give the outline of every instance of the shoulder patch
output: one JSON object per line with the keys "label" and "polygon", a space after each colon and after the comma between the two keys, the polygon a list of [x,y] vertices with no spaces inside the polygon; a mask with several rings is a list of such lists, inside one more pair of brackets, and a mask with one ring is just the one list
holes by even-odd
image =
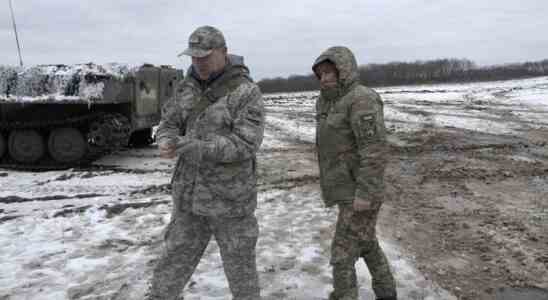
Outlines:
{"label": "shoulder patch", "polygon": [[372,114],[370,115],[363,115],[362,118],[363,121],[369,121],[374,120],[375,116]]}
{"label": "shoulder patch", "polygon": [[359,128],[360,134],[362,138],[366,138],[368,139],[373,137],[376,136],[377,132],[376,127],[376,114],[372,113],[373,114],[363,114],[359,119]]}

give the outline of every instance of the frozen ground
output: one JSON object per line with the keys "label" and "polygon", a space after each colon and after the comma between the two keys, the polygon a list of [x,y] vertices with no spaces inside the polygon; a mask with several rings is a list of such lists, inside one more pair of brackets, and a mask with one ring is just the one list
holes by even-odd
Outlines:
{"label": "frozen ground", "polygon": [[[471,84],[377,88],[385,102],[386,121],[390,130],[391,158],[387,174],[389,196],[382,210],[378,228],[381,242],[395,271],[400,299],[492,299],[500,287],[547,287],[548,207],[548,128],[548,77],[533,79]],[[110,154],[90,168],[38,173],[0,170],[0,299],[139,299],[162,246],[162,232],[170,217],[169,183],[173,161],[159,159],[155,147]],[[261,230],[256,252],[264,299],[325,299],[331,285],[329,251],[336,211],[323,208],[319,197],[318,174],[314,152],[314,102],[318,93],[305,93],[265,95],[267,126],[263,146],[259,154],[259,205],[257,212]],[[216,243],[212,240],[184,295],[186,299],[230,299]],[[358,265],[361,299],[373,299],[368,272],[361,261]]]}

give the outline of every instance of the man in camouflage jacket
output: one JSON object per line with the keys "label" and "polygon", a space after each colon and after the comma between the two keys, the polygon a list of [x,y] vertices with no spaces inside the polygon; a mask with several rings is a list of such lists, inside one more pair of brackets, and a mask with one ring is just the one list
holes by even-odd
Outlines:
{"label": "man in camouflage jacket", "polygon": [[243,58],[227,54],[226,44],[222,33],[214,27],[204,26],[194,30],[189,39],[189,48],[181,54],[192,56],[192,66],[179,88],[175,98],[164,107],[160,124],[157,133],[157,138],[161,157],[172,158],[179,154],[172,180],[173,213],[165,235],[166,250],[155,268],[148,297],[152,299],[172,300],[176,299],[192,275],[211,237],[214,236],[219,246],[225,272],[234,300],[259,300],[259,287],[255,256],[255,248],[258,235],[258,225],[254,213],[257,203],[256,174],[256,154],[263,139],[264,125],[264,111],[261,93],[257,85],[250,79],[248,69],[243,63]]}
{"label": "man in camouflage jacket", "polygon": [[375,227],[378,213],[383,201],[384,191],[385,150],[386,142],[382,100],[376,92],[359,84],[357,62],[351,51],[345,47],[333,47],[328,49],[317,58],[312,69],[320,81],[321,91],[316,107],[317,115],[316,141],[320,172],[320,182],[323,200],[328,208],[337,204],[339,211],[335,235],[332,245],[330,262],[333,267],[334,290],[330,296],[330,300],[357,300],[358,296],[355,263],[359,256],[363,258],[371,273],[373,289],[378,299],[396,300],[395,282],[390,270],[388,262],[376,238]]}

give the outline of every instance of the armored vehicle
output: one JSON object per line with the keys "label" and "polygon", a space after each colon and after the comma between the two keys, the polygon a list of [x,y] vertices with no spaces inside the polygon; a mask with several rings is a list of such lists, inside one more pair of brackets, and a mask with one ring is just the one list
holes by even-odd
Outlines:
{"label": "armored vehicle", "polygon": [[152,143],[151,130],[160,121],[160,112],[162,104],[173,95],[180,72],[171,67],[146,64],[134,67],[118,64],[99,65],[90,63],[77,65],[42,65],[23,69],[15,67],[0,66],[0,167],[36,170],[41,170],[65,168],[88,164],[108,152],[127,146],[146,145]]}

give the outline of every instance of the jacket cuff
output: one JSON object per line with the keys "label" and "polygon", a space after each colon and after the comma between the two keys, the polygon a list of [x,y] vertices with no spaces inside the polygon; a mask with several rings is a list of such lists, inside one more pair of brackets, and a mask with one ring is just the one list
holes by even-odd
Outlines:
{"label": "jacket cuff", "polygon": [[357,188],[355,192],[355,198],[367,199],[368,198],[371,196],[368,192],[360,188]]}

